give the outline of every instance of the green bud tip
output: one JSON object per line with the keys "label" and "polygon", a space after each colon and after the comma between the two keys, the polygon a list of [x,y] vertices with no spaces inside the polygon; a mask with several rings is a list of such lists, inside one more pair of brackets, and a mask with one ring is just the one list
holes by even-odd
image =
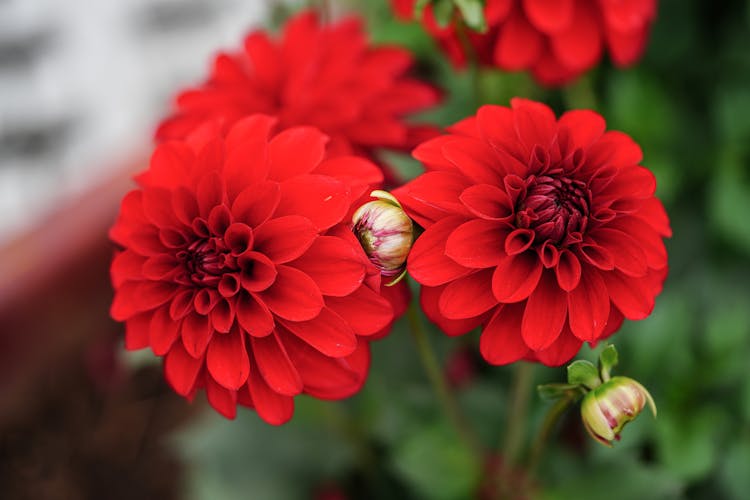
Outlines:
{"label": "green bud tip", "polygon": [[626,424],[636,418],[647,404],[655,417],[657,413],[655,403],[649,392],[639,382],[626,377],[616,376],[603,383],[586,394],[583,399],[581,406],[581,414],[585,428],[592,437],[604,445],[611,447],[613,442],[620,439],[620,433]]}

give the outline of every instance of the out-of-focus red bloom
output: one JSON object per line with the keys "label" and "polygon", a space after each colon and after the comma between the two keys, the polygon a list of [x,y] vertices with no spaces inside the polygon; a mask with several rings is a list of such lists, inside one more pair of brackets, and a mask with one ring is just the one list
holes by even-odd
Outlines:
{"label": "out-of-focus red bloom", "polygon": [[164,356],[165,377],[178,394],[191,398],[199,388],[205,388],[209,402],[220,414],[233,419],[237,404],[252,407],[268,423],[281,424],[293,415],[293,396],[304,393],[323,399],[338,399],[352,395],[363,385],[369,365],[368,337],[382,333],[394,318],[394,307],[380,295],[380,273],[368,259],[349,227],[354,202],[383,179],[378,167],[358,157],[326,157],[327,136],[312,127],[293,127],[273,136],[274,118],[257,115],[238,121],[226,134],[218,124],[208,122],[183,141],[168,141],[157,147],[148,169],[137,177],[139,188],[127,193],[110,236],[121,248],[110,269],[116,294],[110,312],[115,319],[126,322],[126,346],[129,350],[150,347],[157,356]]}
{"label": "out-of-focus red bloom", "polygon": [[[426,30],[435,38],[455,65],[461,67],[467,62],[466,43],[481,63],[509,71],[529,70],[540,83],[551,86],[562,85],[574,79],[598,63],[606,47],[614,64],[620,68],[636,63],[644,51],[652,22],[656,18],[657,0],[486,0],[485,14],[489,30],[483,35],[466,30],[466,40],[462,41],[455,23],[442,27],[437,24],[430,7],[426,8],[422,22]],[[412,19],[415,0],[391,0],[396,12],[401,18]]]}
{"label": "out-of-focus red bloom", "polygon": [[603,117],[587,109],[567,112],[558,121],[547,105],[515,98],[509,107],[483,106],[477,114],[451,127],[450,134],[427,141],[415,149],[414,156],[425,164],[427,172],[393,193],[411,217],[426,229],[414,244],[407,261],[408,272],[423,285],[421,299],[425,313],[449,335],[459,335],[481,325],[480,353],[492,364],[506,364],[522,359],[537,360],[548,365],[560,365],[575,355],[584,341],[595,342],[617,331],[624,317],[635,321],[649,315],[667,272],[667,254],[662,239],[671,235],[668,218],[660,201],[654,197],[655,179],[651,172],[639,165],[643,154],[631,137],[616,131],[606,131]]}
{"label": "out-of-focus red bloom", "polygon": [[410,114],[434,105],[440,97],[434,88],[407,75],[413,61],[408,50],[394,46],[373,47],[369,45],[359,19],[351,18],[329,25],[320,25],[314,13],[304,12],[289,20],[279,41],[272,39],[266,32],[258,31],[246,36],[242,49],[234,53],[219,53],[216,57],[208,79],[198,87],[184,91],[176,97],[176,112],[160,125],[156,134],[158,140],[182,138],[207,118],[219,119],[228,126],[241,117],[257,112],[277,116],[282,128],[300,125],[316,126],[330,137],[329,154],[361,154],[371,157],[377,148],[409,150],[421,141],[438,134],[435,127],[410,124],[403,119]]}

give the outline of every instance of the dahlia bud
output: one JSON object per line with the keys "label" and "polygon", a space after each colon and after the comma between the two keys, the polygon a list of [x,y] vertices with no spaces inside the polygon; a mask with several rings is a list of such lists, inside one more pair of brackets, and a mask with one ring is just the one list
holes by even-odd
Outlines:
{"label": "dahlia bud", "polygon": [[406,214],[397,200],[391,194],[384,191],[376,190],[370,195],[378,200],[366,203],[356,210],[352,219],[354,232],[369,258],[381,271],[384,276],[399,276],[389,284],[394,284],[403,277],[405,269],[405,262],[413,241],[414,230],[412,221]]}
{"label": "dahlia bud", "polygon": [[586,429],[593,438],[607,446],[612,446],[612,441],[620,439],[620,433],[624,426],[638,416],[647,402],[654,416],[656,416],[656,406],[649,392],[639,383],[632,379],[620,376],[615,376],[590,391],[584,396],[581,406],[582,419]]}

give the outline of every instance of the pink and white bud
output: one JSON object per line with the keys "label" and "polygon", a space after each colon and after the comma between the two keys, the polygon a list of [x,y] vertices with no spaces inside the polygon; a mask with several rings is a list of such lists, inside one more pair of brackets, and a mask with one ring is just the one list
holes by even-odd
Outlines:
{"label": "pink and white bud", "polygon": [[649,392],[639,383],[627,377],[615,376],[593,389],[584,396],[581,406],[581,414],[585,428],[594,439],[607,446],[612,446],[612,442],[620,439],[620,433],[626,424],[636,418],[647,404],[656,417],[656,406]]}
{"label": "pink and white bud", "polygon": [[371,262],[380,269],[383,276],[395,276],[401,274],[404,270],[406,259],[413,243],[414,229],[412,221],[406,214],[395,197],[384,191],[372,191],[371,196],[378,199],[364,204],[356,210],[352,217],[353,231],[357,237]]}

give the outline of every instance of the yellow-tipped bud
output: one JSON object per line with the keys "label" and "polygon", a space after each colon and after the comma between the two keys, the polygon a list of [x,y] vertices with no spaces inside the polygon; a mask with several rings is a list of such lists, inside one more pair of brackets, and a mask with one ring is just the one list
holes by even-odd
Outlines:
{"label": "yellow-tipped bud", "polygon": [[380,269],[383,276],[396,276],[403,272],[407,256],[413,243],[414,229],[412,221],[406,214],[397,200],[391,194],[384,191],[372,191],[371,196],[378,199],[364,204],[355,211],[352,220],[354,233],[357,237],[371,262]]}
{"label": "yellow-tipped bud", "polygon": [[590,391],[584,396],[581,406],[581,414],[585,428],[594,439],[607,446],[612,446],[612,442],[620,439],[620,433],[625,425],[636,418],[647,404],[656,417],[656,406],[650,394],[641,384],[634,380],[626,377],[615,376]]}

